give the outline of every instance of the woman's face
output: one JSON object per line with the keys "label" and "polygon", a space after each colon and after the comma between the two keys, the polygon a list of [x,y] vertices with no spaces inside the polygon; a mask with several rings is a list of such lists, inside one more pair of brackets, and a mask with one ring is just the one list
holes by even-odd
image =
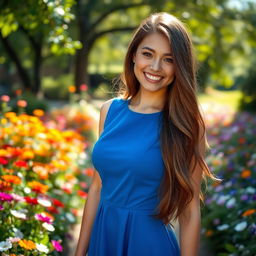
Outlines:
{"label": "woman's face", "polygon": [[134,72],[136,77],[139,82],[142,89],[154,92],[157,91],[167,90],[168,85],[174,80],[174,68],[173,59],[170,46],[169,40],[163,35],[159,33],[152,33],[144,38],[138,47],[134,55],[133,62],[134,60]]}

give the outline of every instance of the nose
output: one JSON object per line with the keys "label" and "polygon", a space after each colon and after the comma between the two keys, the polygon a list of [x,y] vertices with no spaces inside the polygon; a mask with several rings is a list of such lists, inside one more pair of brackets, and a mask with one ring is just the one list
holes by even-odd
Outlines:
{"label": "nose", "polygon": [[151,66],[150,66],[153,71],[159,71],[161,68],[161,64],[159,59],[155,59],[153,60],[152,61]]}

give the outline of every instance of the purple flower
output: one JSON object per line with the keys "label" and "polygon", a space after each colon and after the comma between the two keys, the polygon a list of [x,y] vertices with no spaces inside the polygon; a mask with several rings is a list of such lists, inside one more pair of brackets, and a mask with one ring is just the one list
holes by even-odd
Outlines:
{"label": "purple flower", "polygon": [[0,193],[0,201],[9,201],[9,202],[13,200],[13,197],[9,194],[1,192]]}
{"label": "purple flower", "polygon": [[247,201],[249,197],[247,196],[249,195],[244,194],[242,195],[241,195],[240,199],[243,201]]}

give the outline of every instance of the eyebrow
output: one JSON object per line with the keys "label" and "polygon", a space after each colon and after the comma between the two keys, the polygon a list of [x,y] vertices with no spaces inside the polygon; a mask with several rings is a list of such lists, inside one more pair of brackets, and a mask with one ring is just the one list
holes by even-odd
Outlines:
{"label": "eyebrow", "polygon": [[[145,46],[141,48],[144,49],[154,52],[155,52],[155,50],[149,47]],[[172,54],[170,53],[165,53],[164,56],[172,56]]]}

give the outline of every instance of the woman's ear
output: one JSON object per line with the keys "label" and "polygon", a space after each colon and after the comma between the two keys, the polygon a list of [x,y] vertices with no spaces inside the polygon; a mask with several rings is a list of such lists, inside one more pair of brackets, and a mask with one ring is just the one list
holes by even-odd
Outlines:
{"label": "woman's ear", "polygon": [[132,60],[134,64],[135,62],[135,54],[133,54],[133,59]]}

